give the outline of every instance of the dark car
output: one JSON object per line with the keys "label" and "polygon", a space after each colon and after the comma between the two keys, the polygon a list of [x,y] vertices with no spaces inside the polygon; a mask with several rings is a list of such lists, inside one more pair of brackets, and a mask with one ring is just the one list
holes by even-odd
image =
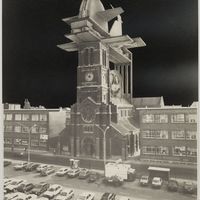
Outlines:
{"label": "dark car", "polygon": [[4,167],[11,165],[12,162],[7,160],[4,160]]}
{"label": "dark car", "polygon": [[103,181],[106,185],[107,184],[115,186],[121,186],[123,183],[123,181],[120,177],[116,176],[112,176],[110,177],[105,177]]}
{"label": "dark car", "polygon": [[107,192],[103,194],[100,200],[115,200],[116,196],[117,195],[113,193],[109,193]]}
{"label": "dark car", "polygon": [[36,163],[29,163],[24,169],[26,172],[31,171],[37,170],[35,169],[40,165]]}
{"label": "dark car", "polygon": [[174,191],[174,192],[178,191],[179,184],[178,183],[176,180],[170,179],[168,182],[168,183],[167,187],[168,191]]}
{"label": "dark car", "polygon": [[89,174],[90,174],[89,170],[84,168],[85,169],[81,169],[79,175],[79,179],[84,179],[88,178]]}
{"label": "dark car", "polygon": [[97,172],[91,171],[93,172],[90,172],[88,180],[89,183],[94,182],[99,178],[99,174]]}
{"label": "dark car", "polygon": [[24,193],[28,192],[34,188],[34,184],[30,183],[24,183],[20,185],[17,189],[18,192],[23,192]]}
{"label": "dark car", "polygon": [[32,194],[40,195],[46,191],[47,191],[48,187],[49,189],[50,184],[44,182],[40,182],[40,183],[35,185],[35,187],[29,192]]}
{"label": "dark car", "polygon": [[194,194],[196,191],[196,185],[192,182],[184,182],[183,187],[183,192],[186,193]]}

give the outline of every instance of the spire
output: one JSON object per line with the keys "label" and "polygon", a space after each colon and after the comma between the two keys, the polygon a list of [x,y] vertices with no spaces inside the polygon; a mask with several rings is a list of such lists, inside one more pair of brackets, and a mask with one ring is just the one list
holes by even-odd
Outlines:
{"label": "spire", "polygon": [[24,104],[24,109],[31,109],[31,106],[29,101],[27,100],[29,99],[25,99]]}

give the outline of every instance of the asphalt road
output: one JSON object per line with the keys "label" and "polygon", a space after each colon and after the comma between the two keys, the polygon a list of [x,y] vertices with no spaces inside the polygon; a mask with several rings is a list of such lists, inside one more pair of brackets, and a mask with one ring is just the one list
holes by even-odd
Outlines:
{"label": "asphalt road", "polygon": [[[150,187],[143,187],[139,186],[138,181],[139,180],[137,180],[133,182],[126,182],[123,186],[119,187],[105,186],[105,185],[101,183],[101,180],[96,183],[89,183],[88,184],[86,180],[80,180],[77,178],[73,178],[71,179],[66,177],[59,177],[55,176],[55,173],[50,175],[46,177],[40,177],[38,173],[34,172],[15,171],[13,168],[14,163],[18,162],[20,161],[13,161],[13,164],[4,168],[4,176],[9,177],[15,177],[21,179],[27,180],[29,182],[35,183],[39,183],[40,181],[44,181],[49,183],[52,184],[59,184],[63,186],[63,187],[74,188],[77,196],[80,193],[84,191],[90,191],[95,192],[95,200],[99,200],[103,192],[111,192],[115,193],[119,196],[117,197],[123,196],[127,196],[131,197],[131,200],[187,200],[196,200],[197,198],[198,197],[188,194],[184,194],[180,192],[169,192],[166,190],[166,186],[164,186],[160,189],[153,189],[149,186]],[[55,166],[56,170],[62,166]],[[76,200],[76,195],[75,197]]]}

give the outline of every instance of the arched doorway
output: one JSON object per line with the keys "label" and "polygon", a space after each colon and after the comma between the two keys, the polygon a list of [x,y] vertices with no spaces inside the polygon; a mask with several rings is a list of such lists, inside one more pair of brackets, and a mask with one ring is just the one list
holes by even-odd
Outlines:
{"label": "arched doorway", "polygon": [[94,143],[95,145],[93,138],[87,137],[82,140],[81,150],[81,154],[84,156],[91,157],[95,157],[95,147]]}

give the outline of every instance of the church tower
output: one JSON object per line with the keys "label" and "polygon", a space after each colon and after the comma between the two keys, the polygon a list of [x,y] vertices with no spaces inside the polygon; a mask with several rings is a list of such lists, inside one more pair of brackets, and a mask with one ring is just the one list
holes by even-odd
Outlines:
{"label": "church tower", "polygon": [[[77,101],[71,108],[71,122],[68,128],[68,145],[72,156],[82,156],[98,158],[102,158],[105,151],[108,158],[117,155],[122,156],[123,158],[127,157],[130,146],[130,135],[135,135],[138,129],[129,122],[132,116],[133,108],[131,103],[132,95],[133,76],[132,65],[132,53],[127,49],[145,46],[145,44],[141,38],[131,38],[127,35],[122,35],[122,20],[120,15],[124,10],[120,7],[106,10],[100,0],[82,0],[78,16],[63,19],[64,22],[71,26],[71,33],[64,35],[73,42],[58,45],[59,48],[69,52],[78,51],[77,84]],[[114,18],[116,19],[109,31],[108,22]],[[134,153],[138,142],[135,138],[134,143]],[[119,149],[115,150],[114,146],[119,144]],[[104,141],[106,144],[106,148],[103,148]]]}

